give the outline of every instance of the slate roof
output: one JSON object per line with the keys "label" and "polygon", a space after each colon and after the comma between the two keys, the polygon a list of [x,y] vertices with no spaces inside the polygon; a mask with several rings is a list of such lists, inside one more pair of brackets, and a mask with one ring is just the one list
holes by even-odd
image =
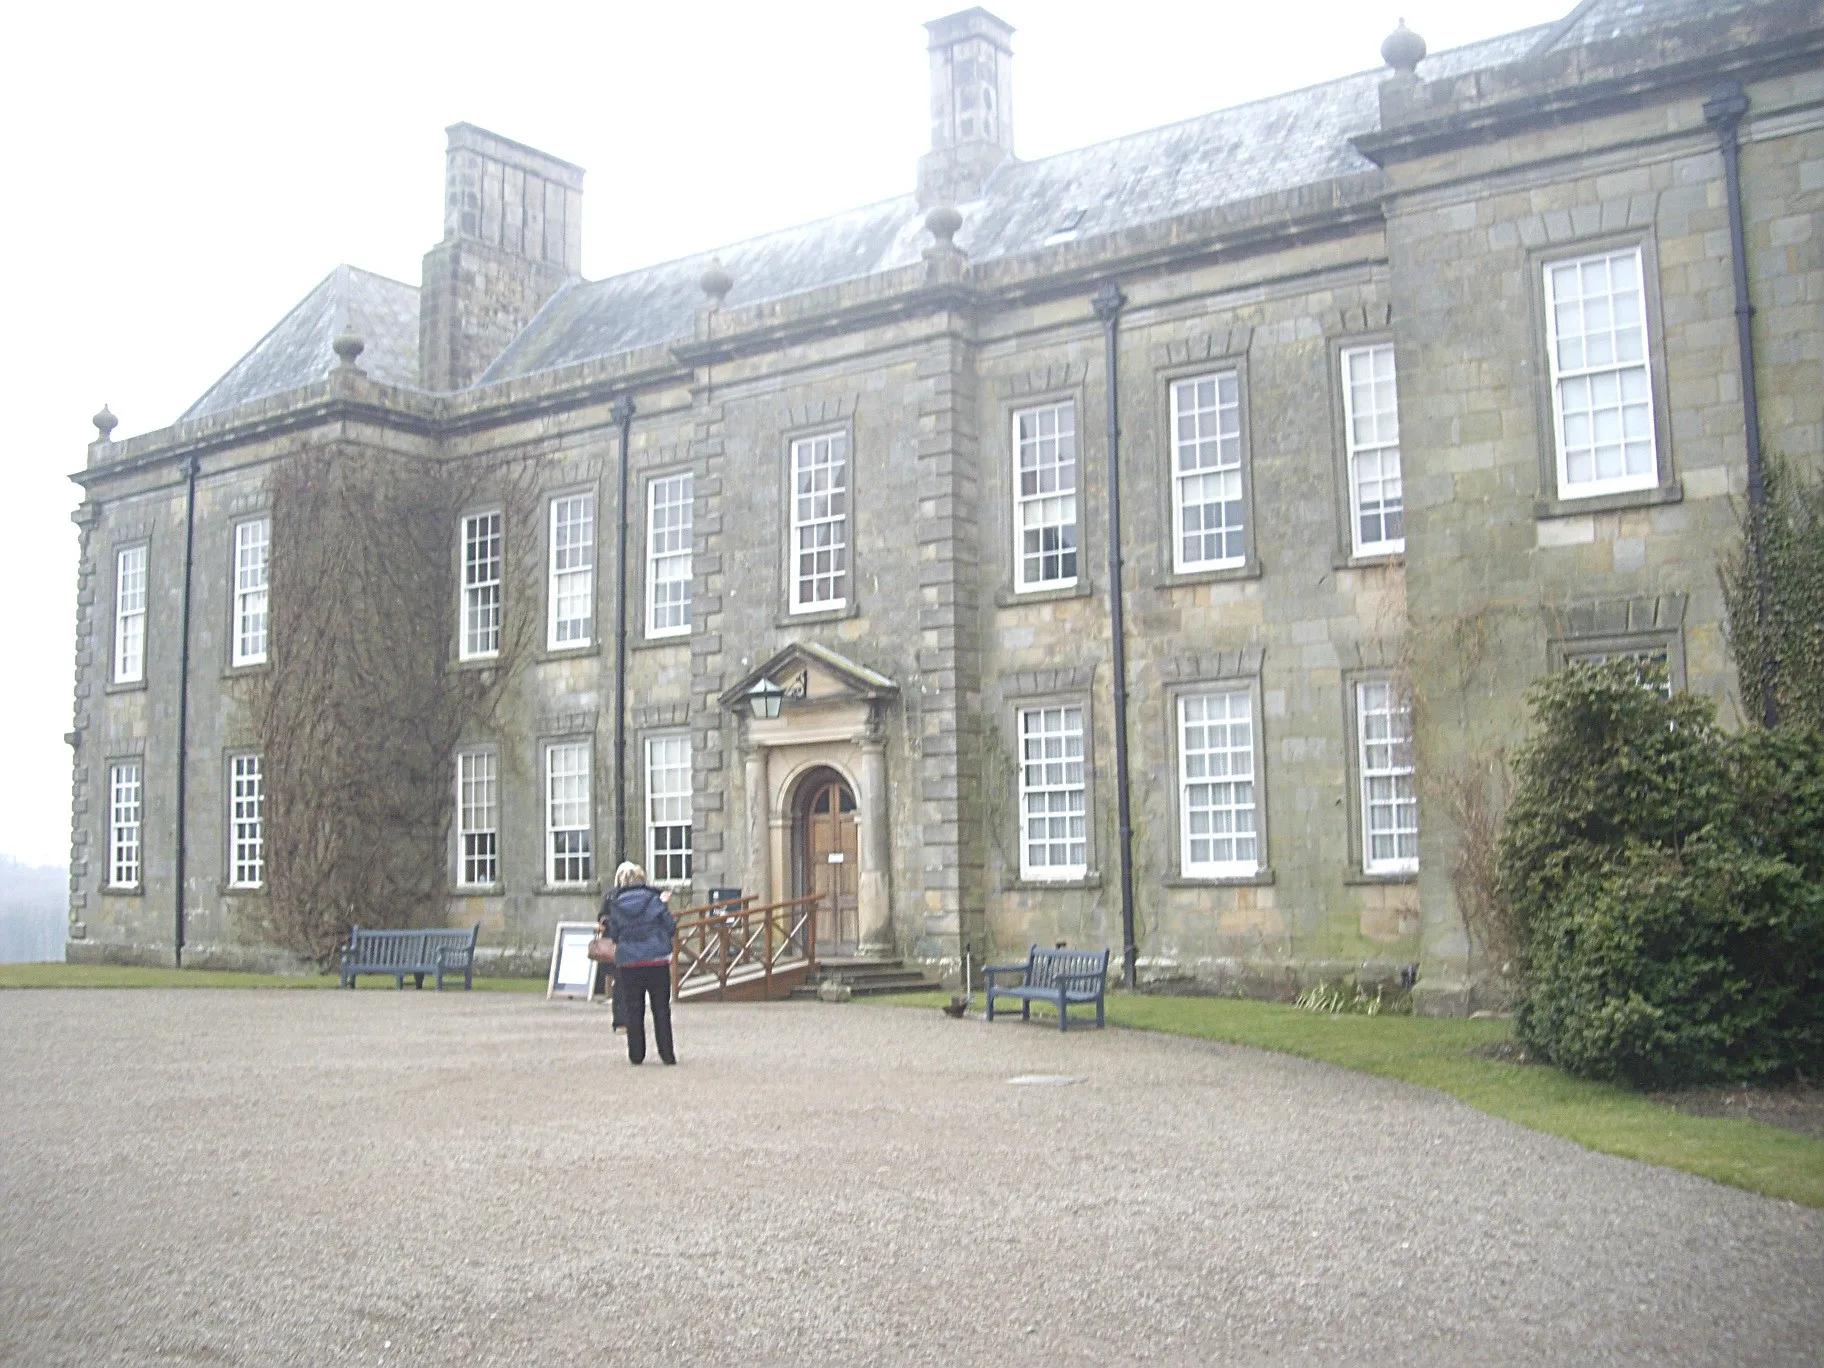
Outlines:
{"label": "slate roof", "polygon": [[[1350,136],[1379,127],[1378,87],[1388,74],[1382,68],[1042,159],[1002,164],[975,200],[957,206],[965,219],[956,241],[974,263],[1039,249],[1074,220],[1074,237],[1086,237],[1172,218],[1191,211],[1375,169],[1349,142]],[[719,259],[735,281],[726,301],[731,306],[753,303],[916,263],[930,240],[914,195],[907,195],[695,255],[592,282],[576,281],[563,288],[477,382],[485,384],[688,336],[703,298],[697,279],[712,260]],[[1548,30],[1543,26],[1427,57],[1418,74],[1433,79],[1517,59]]]}
{"label": "slate roof", "polygon": [[[958,206],[965,220],[956,240],[973,262],[988,261],[1330,179],[1373,170],[1349,139],[1379,129],[1378,88],[1388,73],[1376,69],[1039,160],[1003,163],[976,200]],[[520,377],[691,335],[702,296],[697,279],[718,258],[734,278],[727,302],[735,307],[810,290],[916,263],[929,240],[914,196],[909,194],[706,252],[595,281],[571,280],[559,290],[476,384]],[[324,281],[182,416],[194,418],[319,380],[336,363],[329,343],[349,319],[368,344],[360,362],[373,378],[411,388],[417,386],[418,300],[415,287],[342,265]],[[1587,0],[1559,21],[1428,56],[1417,68],[1421,79],[1441,79],[1660,23],[1677,23],[1730,0]]]}
{"label": "slate roof", "polygon": [[366,345],[358,363],[371,378],[392,386],[418,386],[419,288],[348,265],[339,265],[180,417],[180,421],[203,417],[260,398],[321,381],[339,362],[331,347],[334,338],[350,323]]}

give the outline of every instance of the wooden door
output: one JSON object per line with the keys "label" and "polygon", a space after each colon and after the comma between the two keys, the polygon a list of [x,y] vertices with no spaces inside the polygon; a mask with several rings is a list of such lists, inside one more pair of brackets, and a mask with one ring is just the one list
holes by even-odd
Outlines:
{"label": "wooden door", "polygon": [[822,895],[818,910],[817,945],[819,956],[854,955],[859,943],[858,894],[858,843],[855,796],[844,780],[833,778],[813,780],[801,811],[800,867],[802,892]]}

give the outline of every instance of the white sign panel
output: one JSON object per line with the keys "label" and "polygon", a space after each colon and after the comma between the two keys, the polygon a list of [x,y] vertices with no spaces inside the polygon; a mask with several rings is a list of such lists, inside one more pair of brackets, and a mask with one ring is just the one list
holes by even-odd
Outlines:
{"label": "white sign panel", "polygon": [[598,932],[598,924],[593,922],[560,922],[556,928],[549,975],[547,997],[560,996],[590,997],[597,965],[587,955],[589,942]]}

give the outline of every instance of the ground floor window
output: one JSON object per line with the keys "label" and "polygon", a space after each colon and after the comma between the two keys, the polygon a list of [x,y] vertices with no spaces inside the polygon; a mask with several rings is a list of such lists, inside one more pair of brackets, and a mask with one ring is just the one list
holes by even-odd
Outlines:
{"label": "ground floor window", "polygon": [[656,885],[688,884],[692,877],[692,770],[691,739],[688,733],[650,737],[646,743],[646,838],[648,874]]}
{"label": "ground floor window", "polygon": [[141,879],[141,836],[143,795],[141,765],[136,760],[111,766],[109,788],[109,885],[116,888],[138,887]]}
{"label": "ground floor window", "polygon": [[1418,812],[1412,746],[1411,711],[1407,698],[1392,680],[1359,681],[1356,686],[1363,835],[1364,871],[1371,874],[1412,872],[1418,868]]}
{"label": "ground floor window", "polygon": [[1183,873],[1195,877],[1231,877],[1255,874],[1260,866],[1256,807],[1252,694],[1246,689],[1185,695],[1179,699],[1179,735],[1180,815]]}
{"label": "ground floor window", "polygon": [[1087,871],[1087,837],[1084,741],[1084,711],[1081,706],[1063,705],[1022,709],[1019,714],[1021,754],[1019,792],[1022,827],[1021,854],[1022,876],[1037,879],[1069,879],[1083,877]]}
{"label": "ground floor window", "polygon": [[548,882],[553,885],[586,883],[592,876],[591,769],[589,744],[584,741],[551,744],[546,749]]}
{"label": "ground floor window", "polygon": [[466,886],[486,886],[499,883],[498,814],[498,756],[492,749],[461,752],[458,758],[459,883]]}
{"label": "ground floor window", "polygon": [[264,883],[263,810],[263,761],[259,754],[240,754],[231,759],[231,886],[238,888],[257,888]]}

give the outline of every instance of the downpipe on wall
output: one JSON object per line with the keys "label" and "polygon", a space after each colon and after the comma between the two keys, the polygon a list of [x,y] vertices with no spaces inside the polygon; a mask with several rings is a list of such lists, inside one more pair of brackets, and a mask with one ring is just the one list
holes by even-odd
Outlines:
{"label": "downpipe on wall", "polygon": [[185,533],[180,606],[180,643],[175,790],[174,914],[174,965],[181,969],[186,939],[186,829],[188,680],[190,662],[192,579],[194,543],[194,520],[198,459],[191,455],[184,459],[180,468],[186,480]]}
{"label": "downpipe on wall", "polygon": [[1127,722],[1127,686],[1119,468],[1118,367],[1118,317],[1127,300],[1113,280],[1105,282],[1091,299],[1092,307],[1104,326],[1106,369],[1106,417],[1109,595],[1112,653],[1115,761],[1118,813],[1118,853],[1122,919],[1124,980],[1130,992],[1137,987],[1137,958],[1132,867],[1132,835]]}
{"label": "downpipe on wall", "polygon": [[628,609],[627,605],[629,528],[630,434],[635,408],[630,396],[621,396],[611,407],[611,416],[619,428],[619,481],[617,543],[614,758],[615,827],[615,866],[627,860],[626,819],[626,684]]}

